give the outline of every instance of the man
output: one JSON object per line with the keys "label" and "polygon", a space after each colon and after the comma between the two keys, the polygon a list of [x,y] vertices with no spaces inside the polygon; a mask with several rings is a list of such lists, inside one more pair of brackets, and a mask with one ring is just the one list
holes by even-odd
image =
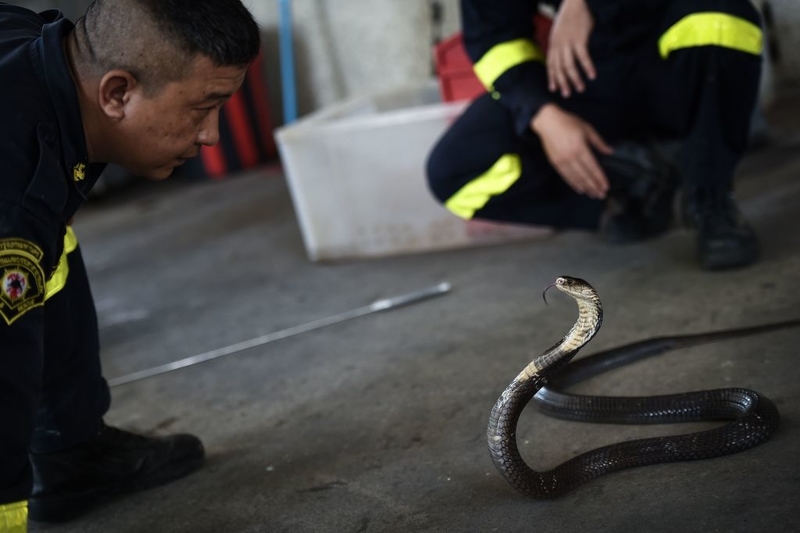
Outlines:
{"label": "man", "polygon": [[205,452],[197,437],[181,435],[160,439],[143,437],[104,425],[103,417],[109,406],[109,390],[100,370],[96,315],[77,241],[69,223],[106,163],[115,163],[145,178],[162,179],[205,146],[218,142],[218,109],[241,86],[247,67],[259,50],[259,29],[239,0],[96,0],[75,26],[55,10],[37,14],[17,6],[0,5],[0,162],[0,357],[0,531],[25,531],[28,512],[33,520],[61,521],[79,514],[108,496],[155,486],[185,475],[200,466]]}
{"label": "man", "polygon": [[532,0],[462,0],[463,39],[476,73],[489,92],[475,100],[438,143],[428,160],[429,184],[435,196],[460,217],[598,230],[605,239],[615,242],[630,242],[659,235],[669,228],[678,174],[682,180],[684,221],[697,228],[698,261],[708,270],[748,265],[758,258],[758,243],[755,233],[742,218],[732,196],[734,170],[744,152],[759,83],[762,40],[759,15],[748,0],[564,0],[554,20],[547,58],[532,40],[532,22],[538,3]]}

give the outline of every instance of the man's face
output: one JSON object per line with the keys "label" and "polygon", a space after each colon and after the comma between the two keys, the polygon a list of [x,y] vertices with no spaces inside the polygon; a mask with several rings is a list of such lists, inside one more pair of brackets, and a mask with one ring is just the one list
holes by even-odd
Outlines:
{"label": "man's face", "polygon": [[167,83],[156,95],[147,96],[141,88],[133,92],[125,110],[125,118],[120,124],[121,137],[116,149],[117,155],[114,162],[138,175],[154,179],[166,179],[177,166],[198,155],[202,145],[215,145],[219,141],[218,121],[220,108],[241,85],[247,68],[232,66],[215,66],[210,59],[204,56],[197,55],[188,74],[179,81]]}

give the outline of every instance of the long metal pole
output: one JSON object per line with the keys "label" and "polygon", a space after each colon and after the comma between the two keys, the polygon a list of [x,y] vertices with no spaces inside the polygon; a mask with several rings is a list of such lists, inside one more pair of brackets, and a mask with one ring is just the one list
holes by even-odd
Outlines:
{"label": "long metal pole", "polygon": [[445,294],[451,290],[451,285],[447,282],[443,282],[437,285],[420,290],[390,298],[380,299],[368,305],[323,318],[244,341],[165,364],[135,372],[108,380],[109,386],[113,387],[137,381],[236,353],[272,342],[373,313],[386,311],[425,300],[437,296]]}
{"label": "long metal pole", "polygon": [[295,75],[293,41],[293,29],[292,6],[291,0],[279,0],[279,41],[280,59],[284,123],[288,124],[294,122],[297,118],[296,84]]}

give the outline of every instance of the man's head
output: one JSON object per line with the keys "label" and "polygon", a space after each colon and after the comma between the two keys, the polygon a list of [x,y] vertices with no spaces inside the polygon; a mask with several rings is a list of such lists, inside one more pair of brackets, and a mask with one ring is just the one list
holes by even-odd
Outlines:
{"label": "man's head", "polygon": [[211,145],[218,141],[218,109],[242,83],[247,66],[259,52],[259,32],[253,18],[239,0],[96,0],[78,22],[68,46],[75,76],[81,93],[81,110],[86,130],[91,160],[116,163],[137,174],[153,178],[165,178],[182,162],[197,155],[201,145]]}

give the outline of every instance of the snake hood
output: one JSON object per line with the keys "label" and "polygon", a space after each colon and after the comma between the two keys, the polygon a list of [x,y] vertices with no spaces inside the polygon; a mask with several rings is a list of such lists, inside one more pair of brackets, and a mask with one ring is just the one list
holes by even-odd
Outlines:
{"label": "snake hood", "polygon": [[547,289],[554,287],[573,298],[578,306],[578,319],[566,335],[557,343],[532,361],[530,365],[517,377],[521,379],[525,374],[529,376],[535,372],[540,373],[558,361],[565,365],[576,354],[578,350],[592,339],[602,325],[603,317],[602,304],[596,290],[586,281],[580,278],[567,276],[560,276],[543,291],[543,297],[547,303],[546,296]]}

